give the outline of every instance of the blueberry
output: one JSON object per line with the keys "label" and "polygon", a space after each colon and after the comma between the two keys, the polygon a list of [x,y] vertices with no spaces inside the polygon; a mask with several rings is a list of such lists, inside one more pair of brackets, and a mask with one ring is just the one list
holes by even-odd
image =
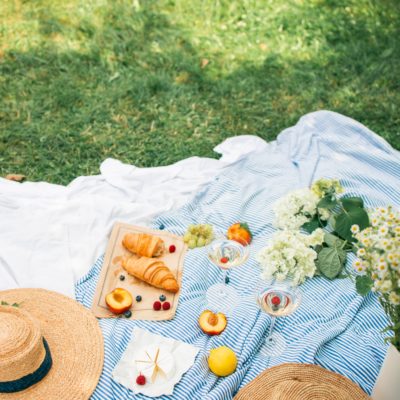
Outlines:
{"label": "blueberry", "polygon": [[136,297],[136,301],[139,302],[141,302],[142,298],[140,295],[137,295]]}
{"label": "blueberry", "polygon": [[166,296],[164,295],[160,295],[159,299],[160,299],[161,302],[164,302],[166,300]]}
{"label": "blueberry", "polygon": [[227,276],[225,279],[225,284],[229,284],[230,280],[231,279]]}
{"label": "blueberry", "polygon": [[124,312],[124,316],[127,318],[130,318],[132,314],[133,313],[129,310],[128,310]]}
{"label": "blueberry", "polygon": [[160,224],[159,228],[160,230],[164,230],[165,229],[165,225],[164,224]]}
{"label": "blueberry", "polygon": [[124,275],[120,275],[119,279],[122,281],[126,280],[125,279],[125,276]]}

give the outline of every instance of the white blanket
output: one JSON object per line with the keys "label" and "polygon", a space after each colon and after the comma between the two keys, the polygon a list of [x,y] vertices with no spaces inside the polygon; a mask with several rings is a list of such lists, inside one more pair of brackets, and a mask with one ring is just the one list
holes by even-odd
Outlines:
{"label": "white blanket", "polygon": [[89,270],[95,261],[105,250],[109,234],[115,221],[121,221],[145,226],[158,214],[181,207],[204,185],[213,179],[220,170],[246,156],[265,150],[267,143],[256,136],[240,136],[227,139],[213,150],[222,155],[219,160],[194,157],[186,159],[169,166],[153,168],[138,168],[113,159],[107,159],[100,166],[100,175],[77,178],[68,185],[64,186],[40,182],[17,183],[0,178],[0,290],[23,287],[38,287],[50,289],[74,297],[74,283]]}

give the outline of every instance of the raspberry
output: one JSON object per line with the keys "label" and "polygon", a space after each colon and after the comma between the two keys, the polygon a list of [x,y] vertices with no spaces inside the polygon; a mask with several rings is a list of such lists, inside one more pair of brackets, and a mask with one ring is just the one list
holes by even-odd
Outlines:
{"label": "raspberry", "polygon": [[220,259],[221,263],[227,263],[229,260],[229,258],[225,257],[223,257]]}
{"label": "raspberry", "polygon": [[140,374],[136,379],[136,383],[139,385],[145,385],[146,381],[146,380],[145,376]]}
{"label": "raspberry", "polygon": [[169,302],[164,302],[162,306],[163,310],[169,310],[171,306]]}
{"label": "raspberry", "polygon": [[280,298],[278,296],[274,296],[271,300],[271,301],[273,305],[278,306],[281,302]]}
{"label": "raspberry", "polygon": [[161,302],[159,301],[155,301],[153,304],[153,308],[155,311],[159,311],[161,308]]}
{"label": "raspberry", "polygon": [[176,246],[174,245],[170,245],[169,247],[169,251],[170,253],[174,253],[176,250]]}

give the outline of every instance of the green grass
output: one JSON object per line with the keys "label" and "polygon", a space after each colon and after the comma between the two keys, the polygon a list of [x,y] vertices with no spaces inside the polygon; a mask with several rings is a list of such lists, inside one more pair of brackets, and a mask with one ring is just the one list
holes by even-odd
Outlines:
{"label": "green grass", "polygon": [[0,7],[0,174],[23,173],[31,180],[43,180],[65,184],[78,175],[96,174],[101,161],[110,156],[140,166],[165,165],[192,155],[213,156],[213,146],[231,135],[254,134],[271,141],[283,128],[293,125],[303,114],[320,109],[329,109],[355,118],[385,138],[396,148],[400,148],[399,124],[400,120],[400,4],[398,0],[158,0],[58,0],[1,0]]}

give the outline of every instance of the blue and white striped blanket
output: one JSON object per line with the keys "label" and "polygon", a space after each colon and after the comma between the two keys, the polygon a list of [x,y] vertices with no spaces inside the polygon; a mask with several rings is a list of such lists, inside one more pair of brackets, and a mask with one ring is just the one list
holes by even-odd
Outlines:
{"label": "blue and white striped blanket", "polygon": [[[259,274],[258,266],[254,259],[256,252],[265,245],[274,230],[272,204],[290,190],[307,186],[314,180],[321,177],[340,178],[348,195],[362,195],[367,206],[400,205],[400,155],[383,140],[365,127],[353,120],[331,112],[321,111],[304,116],[297,125],[282,132],[276,141],[269,144],[265,152],[245,158],[227,169],[195,197],[192,202],[175,213],[161,216],[154,221],[154,228],[164,226],[166,230],[182,235],[189,223],[210,223],[223,232],[232,222],[243,221],[248,222],[254,235],[249,262],[231,272],[230,282],[243,296],[242,302],[229,321],[227,329],[219,336],[209,337],[201,332],[197,324],[198,317],[205,305],[205,290],[221,279],[220,272],[208,263],[205,248],[189,251],[186,257],[180,301],[176,316],[173,320],[164,322],[130,321],[123,319],[105,319],[100,321],[105,340],[105,366],[93,399],[120,400],[147,397],[134,394],[112,380],[111,373],[128,343],[134,326],[139,326],[152,332],[179,339],[203,349],[196,362],[175,388],[173,396],[168,398],[187,400],[198,399],[230,399],[243,386],[268,367],[286,362],[315,363],[348,377],[370,393],[384,357],[386,347],[380,332],[388,322],[374,295],[363,298],[356,294],[353,283],[348,278],[329,281],[321,277],[311,279],[302,285],[303,299],[301,306],[292,316],[278,320],[275,328],[285,336],[288,345],[284,354],[278,358],[269,359],[259,355],[259,349],[270,323],[270,318],[260,312],[255,303],[252,290]],[[237,371],[228,377],[218,379],[207,369],[205,351],[221,345],[228,345],[239,355]],[[76,286],[77,299],[90,308],[102,262],[100,258],[88,274]]]}

